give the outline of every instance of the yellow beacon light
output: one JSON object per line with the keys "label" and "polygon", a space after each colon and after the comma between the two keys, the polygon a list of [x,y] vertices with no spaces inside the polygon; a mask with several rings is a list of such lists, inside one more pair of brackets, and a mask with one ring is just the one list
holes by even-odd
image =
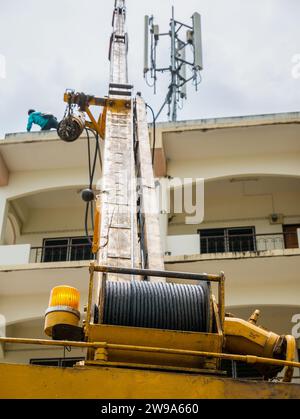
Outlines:
{"label": "yellow beacon light", "polygon": [[80,294],[78,290],[72,287],[68,286],[59,286],[52,289],[49,302],[49,307],[61,306],[65,306],[70,307],[76,310],[79,310]]}
{"label": "yellow beacon light", "polygon": [[53,288],[50,295],[49,306],[45,314],[45,332],[48,336],[52,337],[52,331],[53,327],[57,325],[72,326],[78,326],[80,319],[79,305],[80,303],[80,295],[79,291],[75,288],[68,286],[58,286]]}

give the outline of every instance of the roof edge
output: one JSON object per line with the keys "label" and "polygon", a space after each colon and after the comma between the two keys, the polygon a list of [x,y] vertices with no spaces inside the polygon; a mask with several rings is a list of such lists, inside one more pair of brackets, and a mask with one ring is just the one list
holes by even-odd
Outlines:
{"label": "roof edge", "polygon": [[279,113],[263,114],[240,116],[213,118],[202,119],[186,120],[174,122],[161,122],[156,124],[156,127],[165,131],[176,131],[184,129],[190,130],[193,129],[207,129],[231,127],[242,127],[264,125],[289,124],[296,123],[300,123],[300,112],[288,112],[284,113]]}

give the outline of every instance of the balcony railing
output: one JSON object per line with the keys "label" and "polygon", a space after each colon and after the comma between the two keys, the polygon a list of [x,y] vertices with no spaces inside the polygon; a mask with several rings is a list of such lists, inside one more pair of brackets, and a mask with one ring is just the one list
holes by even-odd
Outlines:
{"label": "balcony railing", "polygon": [[300,244],[298,241],[297,233],[292,233],[253,234],[247,234],[226,236],[214,236],[200,237],[200,254],[217,253],[240,252],[257,252],[264,251],[281,250],[295,248],[299,248]]}
{"label": "balcony railing", "polygon": [[73,244],[74,245],[63,245],[36,247],[32,247],[30,253],[30,263],[37,263],[58,262],[73,261],[92,260],[94,259],[94,255],[91,250],[91,245],[87,244],[81,244],[77,245]]}
{"label": "balcony railing", "polygon": [[[297,233],[273,233],[269,234],[253,234],[233,235],[228,237],[220,236],[200,237],[200,254],[210,254],[234,252],[234,253],[255,252],[290,249],[291,248],[299,248],[298,238]],[[36,247],[32,247],[30,253],[30,263],[63,262],[68,261],[93,260],[94,256],[91,251],[91,244],[74,244],[72,245],[61,245]],[[184,254],[184,249],[181,250]]]}

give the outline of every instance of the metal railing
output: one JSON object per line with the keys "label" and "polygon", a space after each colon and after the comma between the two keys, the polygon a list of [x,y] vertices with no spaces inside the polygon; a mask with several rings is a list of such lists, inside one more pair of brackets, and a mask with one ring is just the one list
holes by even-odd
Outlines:
{"label": "metal railing", "polygon": [[71,245],[62,245],[50,246],[48,245],[40,247],[32,247],[30,253],[30,263],[36,263],[59,262],[71,261],[90,260],[95,260],[90,244],[73,244]]}
{"label": "metal railing", "polygon": [[[298,243],[297,233],[292,233],[247,234],[226,236],[220,236],[200,237],[200,254],[217,253],[226,253],[231,252],[235,253],[256,252],[264,251],[281,250],[300,247],[300,243]],[[70,245],[64,245],[32,247],[30,254],[30,263],[62,262],[66,261],[87,260],[94,260],[94,256],[91,251],[91,244],[72,244]]]}
{"label": "metal railing", "polygon": [[279,233],[257,234],[248,234],[225,236],[200,236],[200,253],[203,254],[213,253],[244,252],[255,252],[264,251],[281,250],[300,247],[300,243],[298,241],[298,237],[296,232],[290,232],[286,233]]}

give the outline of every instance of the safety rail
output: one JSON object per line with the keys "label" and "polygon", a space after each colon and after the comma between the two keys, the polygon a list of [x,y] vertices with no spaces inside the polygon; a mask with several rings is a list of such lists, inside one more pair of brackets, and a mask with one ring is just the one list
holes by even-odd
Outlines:
{"label": "safety rail", "polygon": [[30,263],[36,263],[59,262],[71,261],[88,260],[94,260],[94,254],[92,253],[91,244],[74,244],[70,245],[61,245],[49,246],[49,245],[38,247],[31,247],[30,254]]}
{"label": "safety rail", "polygon": [[243,355],[220,353],[215,352],[199,351],[180,349],[175,349],[156,347],[139,346],[118,344],[111,344],[104,342],[88,342],[66,341],[56,341],[41,339],[18,338],[0,337],[0,343],[23,344],[38,345],[47,346],[68,347],[100,349],[126,351],[127,350],[140,352],[159,353],[190,356],[215,358],[222,359],[245,362],[249,364],[261,364],[288,367],[300,368],[300,362],[290,361],[256,356],[248,355]]}
{"label": "safety rail", "polygon": [[[300,247],[300,243],[298,239],[297,233],[286,233],[247,234],[226,236],[200,236],[200,254],[212,254],[233,252],[234,253],[256,252],[282,250]],[[75,244],[67,245],[62,245],[31,247],[30,254],[30,263],[63,262],[68,261],[91,260],[95,260],[90,244]]]}
{"label": "safety rail", "polygon": [[255,252],[266,251],[281,250],[300,247],[300,244],[298,240],[298,236],[296,232],[283,232],[279,233],[253,234],[243,234],[226,236],[222,235],[218,236],[205,236],[200,234],[200,254],[219,253],[225,253],[232,252],[236,253],[245,252]]}

